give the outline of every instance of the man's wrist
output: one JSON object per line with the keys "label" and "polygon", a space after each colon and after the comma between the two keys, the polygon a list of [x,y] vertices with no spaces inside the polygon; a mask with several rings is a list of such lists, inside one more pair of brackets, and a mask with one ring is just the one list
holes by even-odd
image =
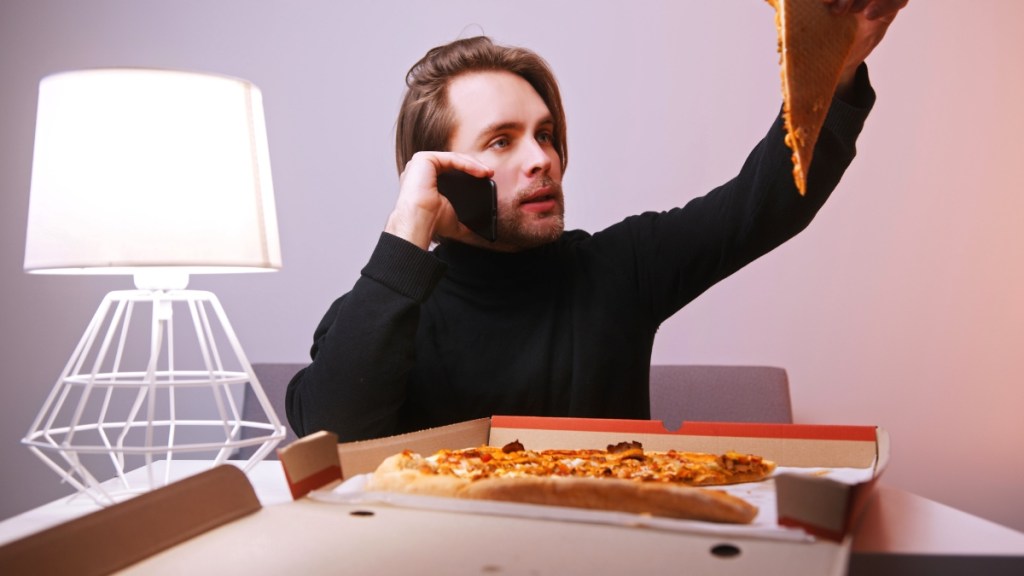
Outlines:
{"label": "man's wrist", "polygon": [[404,239],[385,232],[381,234],[369,261],[362,271],[362,275],[372,279],[396,292],[419,302],[424,302],[444,274],[447,266],[435,257]]}
{"label": "man's wrist", "polygon": [[870,88],[866,64],[862,62],[853,68],[844,70],[841,76],[835,92],[835,97],[849,105],[861,108],[870,108],[874,100],[873,94]]}
{"label": "man's wrist", "polygon": [[433,229],[433,217],[421,211],[407,211],[401,212],[397,209],[389,215],[384,231],[392,235],[403,239],[426,251],[429,247],[431,242]]}

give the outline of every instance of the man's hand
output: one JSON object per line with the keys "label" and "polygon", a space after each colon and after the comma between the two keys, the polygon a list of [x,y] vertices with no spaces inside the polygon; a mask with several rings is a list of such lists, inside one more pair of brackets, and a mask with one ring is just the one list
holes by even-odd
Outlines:
{"label": "man's hand", "polygon": [[426,250],[434,236],[457,237],[472,233],[458,221],[453,208],[446,198],[440,194],[437,188],[437,174],[455,168],[479,177],[489,177],[493,175],[492,170],[468,156],[449,152],[418,152],[410,159],[401,175],[399,197],[385,227],[385,231],[408,241]]}
{"label": "man's hand", "polygon": [[852,84],[857,69],[880,42],[899,11],[906,6],[909,0],[821,0],[837,14],[855,14],[858,19],[858,30],[852,48],[840,77],[837,94],[844,94]]}

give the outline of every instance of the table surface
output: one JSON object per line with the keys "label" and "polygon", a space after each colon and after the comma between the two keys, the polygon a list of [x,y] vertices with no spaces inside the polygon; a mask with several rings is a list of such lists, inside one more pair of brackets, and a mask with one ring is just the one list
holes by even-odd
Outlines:
{"label": "table surface", "polygon": [[[521,573],[535,572],[537,564],[526,564],[521,550],[541,550],[553,535],[560,540],[570,529],[573,538],[588,542],[588,551],[607,546],[626,551],[622,566],[614,565],[615,554],[590,554],[593,573],[612,573],[619,569],[635,572],[646,563],[650,569],[664,568],[666,549],[713,564],[717,573],[740,573],[741,563],[709,555],[721,538],[577,524],[560,530],[558,523],[509,518],[459,516],[458,521],[440,521],[447,514],[380,506],[360,506],[364,514],[339,513],[335,506],[302,501],[283,507],[292,501],[279,461],[262,461],[246,473],[264,508],[257,517],[235,521],[242,529],[212,532],[175,548],[187,548],[182,554],[213,554],[229,571],[236,572],[248,563],[256,573],[265,573],[275,561],[294,572],[297,552],[290,547],[288,554],[265,554],[266,548],[314,521],[327,528],[303,537],[303,570],[311,573],[336,569],[339,561],[358,569],[357,556],[373,562],[362,567],[373,573],[389,573],[388,565],[399,571],[403,556],[394,554],[394,542],[414,541],[423,549],[450,548],[450,554],[437,555],[457,563],[451,566],[435,565],[435,574],[461,568],[460,572],[477,574],[490,572]],[[897,488],[879,486],[853,537],[849,574],[894,574],[926,565],[931,572],[945,574],[1024,574],[1024,534]],[[0,522],[0,545],[99,509],[88,496],[72,495]],[[835,569],[835,551],[823,546],[814,554],[804,554],[805,543],[743,541],[742,554],[750,559],[763,555],[776,556],[782,548],[793,547],[807,557],[806,573],[842,573],[846,568]],[[465,536],[501,543],[514,535],[514,541],[496,547],[492,563],[478,566],[459,564],[459,546],[449,539]],[[165,558],[155,563],[146,560],[127,571],[137,573],[169,573],[179,566]],[[209,463],[193,461],[175,461],[172,477],[181,478],[205,469]],[[378,555],[361,553],[376,547],[387,548]],[[261,522],[245,532],[245,522]]]}

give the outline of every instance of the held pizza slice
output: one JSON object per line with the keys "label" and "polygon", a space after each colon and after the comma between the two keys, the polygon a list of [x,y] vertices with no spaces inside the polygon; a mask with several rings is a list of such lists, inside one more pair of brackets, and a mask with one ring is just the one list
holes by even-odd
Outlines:
{"label": "held pizza slice", "polygon": [[787,134],[785,143],[793,150],[794,180],[801,195],[806,194],[806,181],[816,143],[844,64],[852,46],[857,28],[856,18],[853,14],[836,15],[820,0],[765,0],[775,8],[784,102],[783,111]]}

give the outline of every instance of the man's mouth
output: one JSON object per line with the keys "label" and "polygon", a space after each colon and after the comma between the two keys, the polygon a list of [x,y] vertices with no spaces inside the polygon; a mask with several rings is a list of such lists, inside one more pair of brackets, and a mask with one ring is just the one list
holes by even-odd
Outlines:
{"label": "man's mouth", "polygon": [[538,213],[542,213],[554,211],[558,205],[558,197],[557,190],[551,186],[544,186],[529,194],[520,201],[520,207],[527,212]]}

